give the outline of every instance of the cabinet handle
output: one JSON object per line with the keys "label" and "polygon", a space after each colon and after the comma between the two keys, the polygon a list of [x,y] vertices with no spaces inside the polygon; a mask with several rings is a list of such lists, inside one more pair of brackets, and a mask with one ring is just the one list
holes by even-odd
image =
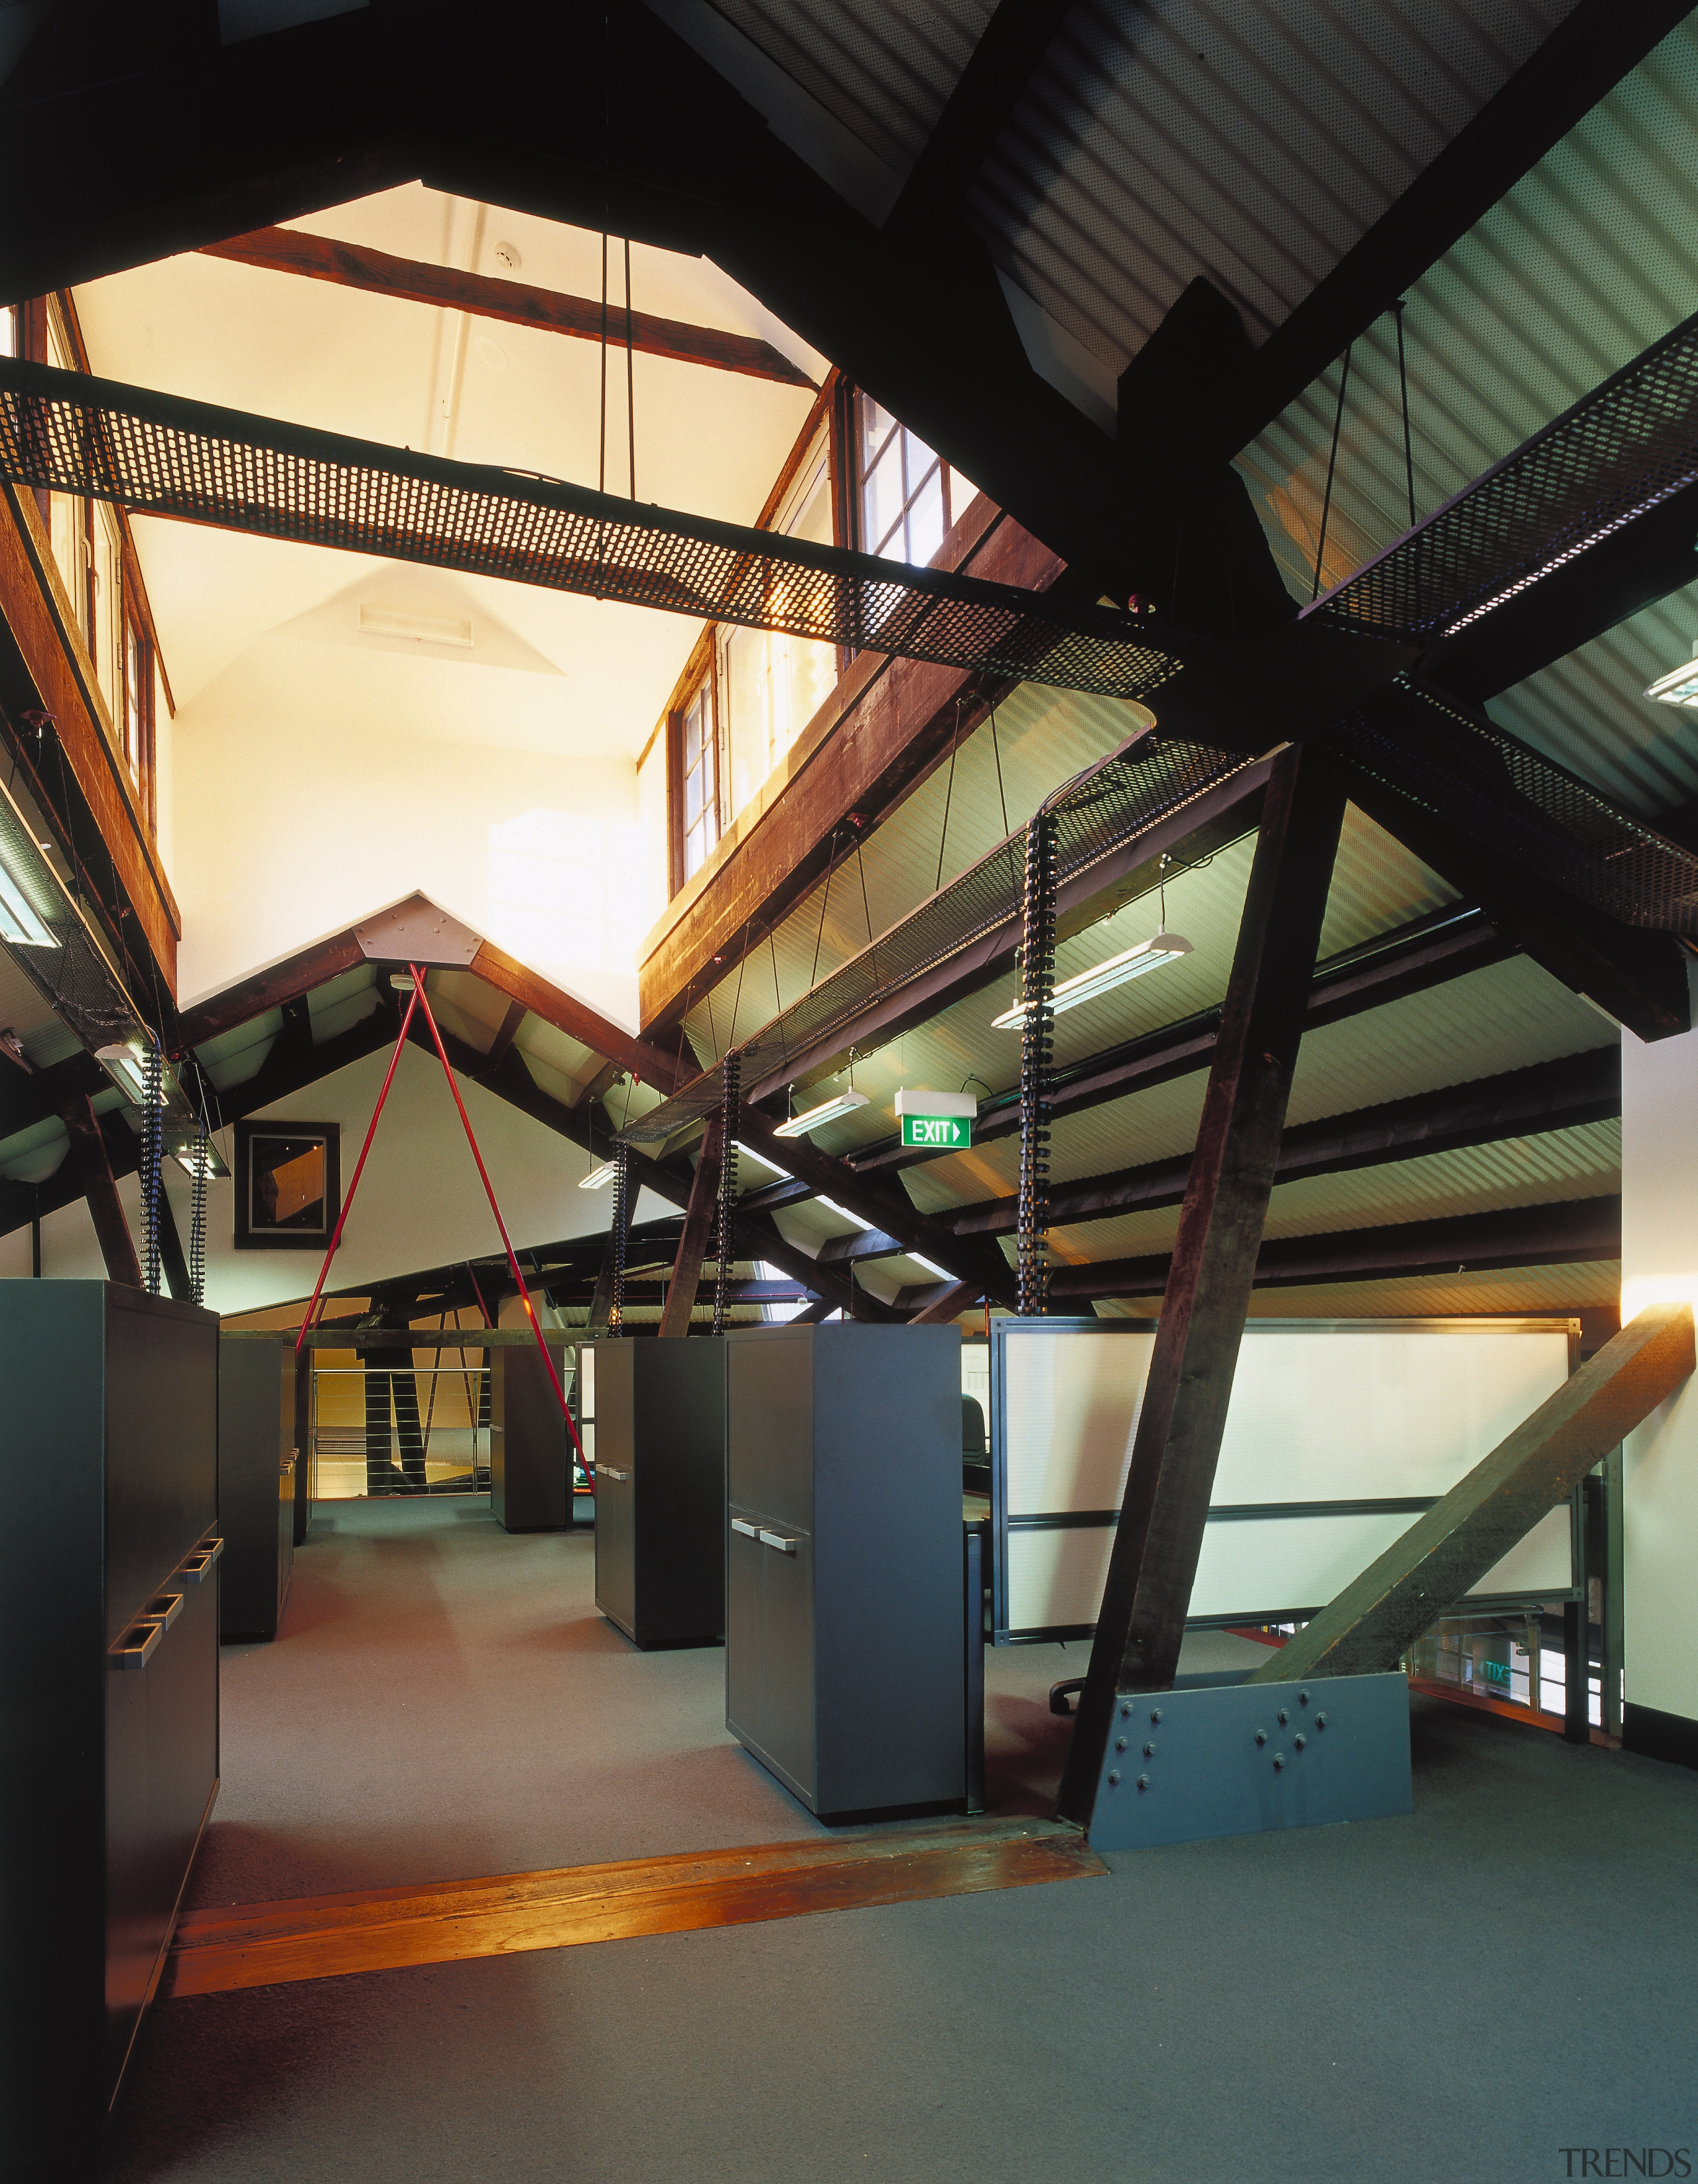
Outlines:
{"label": "cabinet handle", "polygon": [[622,1482],[628,1481],[631,1477],[631,1473],[603,1462],[595,1467],[598,1476]]}
{"label": "cabinet handle", "polygon": [[184,1583],[198,1584],[205,1580],[222,1553],[225,1543],[220,1536],[203,1540],[186,1560],[175,1574]]}
{"label": "cabinet handle", "polygon": [[759,1539],[762,1536],[757,1526],[743,1520],[733,1518],[731,1521],[732,1529],[752,1539]]}
{"label": "cabinet handle", "polygon": [[162,1621],[149,1621],[137,1624],[128,1634],[124,1643],[111,1649],[111,1658],[117,1668],[128,1670],[144,1667],[161,1641],[165,1626]]}
{"label": "cabinet handle", "polygon": [[162,1630],[169,1630],[181,1613],[184,1604],[184,1596],[181,1593],[160,1595],[155,1597],[143,1613],[145,1619],[157,1623]]}
{"label": "cabinet handle", "polygon": [[761,1543],[787,1554],[793,1555],[796,1551],[796,1540],[763,1529],[758,1533]]}

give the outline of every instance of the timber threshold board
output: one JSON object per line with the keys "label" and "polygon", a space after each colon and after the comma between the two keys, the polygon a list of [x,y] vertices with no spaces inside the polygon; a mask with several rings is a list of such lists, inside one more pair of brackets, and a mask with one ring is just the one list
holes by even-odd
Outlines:
{"label": "timber threshold board", "polygon": [[1110,1870],[1073,1828],[1029,1819],[984,1821],[703,1852],[403,1888],[362,1892],[189,1913],[181,1920],[159,1988],[162,1999],[660,1934],[682,1932],[1100,1875]]}

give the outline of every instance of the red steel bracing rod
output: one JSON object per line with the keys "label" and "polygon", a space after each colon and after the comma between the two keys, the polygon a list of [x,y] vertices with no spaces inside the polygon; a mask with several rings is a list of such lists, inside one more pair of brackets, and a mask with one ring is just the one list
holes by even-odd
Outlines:
{"label": "red steel bracing rod", "polygon": [[591,1477],[578,1432],[498,1204],[425,990],[425,972],[416,966],[409,966],[416,997],[422,1007],[500,1234],[523,1306],[561,1408],[581,1468]]}
{"label": "red steel bracing rod", "polygon": [[405,1011],[393,1054],[377,1100],[354,1173],[348,1190],[295,1346],[298,1357],[312,1325],[323,1288],[363,1171],[378,1122],[391,1087],[407,1037],[408,1029],[420,994],[417,985]]}

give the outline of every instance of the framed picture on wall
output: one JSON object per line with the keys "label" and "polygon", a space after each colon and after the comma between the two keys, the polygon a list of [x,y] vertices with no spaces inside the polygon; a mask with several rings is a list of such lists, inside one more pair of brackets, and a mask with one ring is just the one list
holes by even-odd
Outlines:
{"label": "framed picture on wall", "polygon": [[337,1123],[240,1121],[235,1126],[235,1246],[239,1249],[296,1248],[325,1252],[340,1211],[340,1131]]}

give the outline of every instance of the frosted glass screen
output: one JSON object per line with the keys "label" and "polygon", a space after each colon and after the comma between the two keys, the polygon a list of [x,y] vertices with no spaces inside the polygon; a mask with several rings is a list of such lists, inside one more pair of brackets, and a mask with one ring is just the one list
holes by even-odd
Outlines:
{"label": "frosted glass screen", "polygon": [[[1570,1351],[1567,1323],[1362,1323],[1249,1328],[1242,1346],[1211,1501],[1214,1508],[1259,1513],[1211,1518],[1189,1609],[1192,1618],[1268,1619],[1323,1606],[1416,1522],[1418,1510],[1361,1507],[1369,1502],[1438,1499],[1567,1379]],[[1153,1333],[1037,1327],[1004,1334],[1000,1431],[1005,1482],[999,1628],[1016,1633],[1083,1630],[1094,1624],[1114,1537],[1112,1524],[1077,1521],[1118,1510],[1155,1340]],[[1472,1590],[1480,1596],[1556,1595],[1572,1585],[1568,1506],[1558,1507]]]}
{"label": "frosted glass screen", "polygon": [[1155,1339],[1153,1334],[1062,1330],[1005,1336],[1005,1385],[1007,1509],[1010,1516],[1118,1508],[1123,1491],[1134,1432]]}

